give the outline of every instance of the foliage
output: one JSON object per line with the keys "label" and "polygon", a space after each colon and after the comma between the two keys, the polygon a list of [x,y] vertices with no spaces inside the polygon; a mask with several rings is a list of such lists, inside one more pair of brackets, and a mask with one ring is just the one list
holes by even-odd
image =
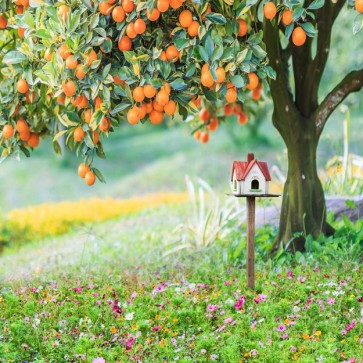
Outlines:
{"label": "foliage", "polygon": [[[127,118],[131,123],[129,109],[135,110],[140,113],[140,104],[134,94],[135,88],[151,84],[158,92],[170,89],[168,98],[177,105],[177,112],[184,120],[190,114],[195,113],[200,102],[199,96],[203,96],[202,104],[210,109],[210,113],[222,120],[226,94],[232,89],[236,91],[239,108],[250,97],[251,83],[251,74],[257,74],[257,79],[268,91],[268,78],[275,78],[275,72],[268,64],[268,57],[263,40],[263,22],[282,22],[283,11],[289,9],[293,11],[292,22],[285,28],[285,36],[289,40],[294,28],[300,27],[312,38],[315,34],[313,13],[324,5],[324,1],[315,0],[305,8],[297,1],[278,4],[276,16],[271,20],[266,19],[265,9],[266,1],[240,2],[202,1],[174,4],[155,21],[151,21],[148,14],[159,5],[150,0],[145,2],[137,0],[123,21],[114,21],[115,15],[110,13],[120,4],[93,2],[54,3],[42,1],[31,1],[23,7],[3,0],[1,6],[6,23],[2,36],[0,90],[1,94],[0,122],[3,127],[11,125],[15,131],[19,117],[24,117],[30,129],[25,132],[45,137],[51,135],[56,153],[62,152],[57,140],[64,134],[68,146],[84,157],[87,164],[92,165],[94,156],[104,157],[102,144],[93,131],[97,131],[106,137],[119,123]],[[21,152],[29,156],[29,150],[38,144],[34,139],[30,142],[23,131],[19,131],[12,137],[11,129],[7,128],[6,137],[2,138],[3,157]],[[179,14],[187,9],[191,11],[197,26],[197,33],[192,35],[189,29],[180,25]],[[145,31],[135,36],[130,33],[137,19],[142,19],[146,26]],[[202,67],[208,63],[213,86],[204,86]],[[194,130],[205,129],[212,120],[208,119],[206,124],[196,120],[193,124]],[[92,167],[94,174],[103,182],[103,177],[100,171]],[[218,83],[218,75],[222,68],[226,78]],[[19,88],[18,80],[25,80],[29,86]],[[121,46],[126,38],[131,42],[131,48]],[[245,24],[247,32],[241,35],[241,21]],[[157,123],[161,121],[156,115],[151,121]],[[170,117],[174,117],[174,112],[170,112]],[[147,122],[147,117],[140,122]]]}
{"label": "foliage", "polygon": [[7,214],[2,222],[1,229],[1,244],[18,247],[26,242],[30,240],[38,240],[49,236],[53,236],[65,233],[72,229],[75,226],[93,223],[102,221],[120,216],[126,216],[142,210],[146,208],[152,208],[164,204],[183,203],[186,199],[186,195],[181,193],[161,193],[121,200],[113,199],[97,199],[97,198],[72,202],[46,203],[26,208],[14,209]]}

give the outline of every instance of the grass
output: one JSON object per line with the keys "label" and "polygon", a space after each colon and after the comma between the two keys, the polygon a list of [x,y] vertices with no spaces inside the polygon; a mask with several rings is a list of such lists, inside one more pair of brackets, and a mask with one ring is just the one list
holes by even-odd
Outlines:
{"label": "grass", "polygon": [[[167,246],[174,237],[172,231],[177,223],[188,219],[190,205],[169,205],[142,211],[137,215],[78,229],[67,235],[32,243],[0,257],[0,362],[128,362],[132,361],[153,362],[228,362],[235,363],[251,361],[273,363],[294,361],[301,362],[358,362],[363,353],[363,317],[360,310],[363,299],[361,282],[363,270],[359,260],[341,254],[337,247],[335,260],[324,261],[327,250],[298,256],[300,264],[289,255],[280,256],[274,260],[269,259],[264,251],[274,232],[266,228],[258,231],[256,271],[257,283],[255,292],[246,288],[245,269],[245,240],[238,229],[223,240],[206,249],[163,256]],[[355,227],[349,226],[352,241]]]}

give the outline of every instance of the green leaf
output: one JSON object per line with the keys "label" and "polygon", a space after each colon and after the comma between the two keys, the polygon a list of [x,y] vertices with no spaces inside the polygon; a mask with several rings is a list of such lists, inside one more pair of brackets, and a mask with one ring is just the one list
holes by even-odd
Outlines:
{"label": "green leaf", "polygon": [[363,27],[363,14],[358,13],[354,19],[353,24],[353,33],[354,35],[358,33]]}
{"label": "green leaf", "polygon": [[17,64],[27,60],[27,58],[25,55],[18,51],[8,51],[3,58],[3,63],[8,64]]}
{"label": "green leaf", "polygon": [[22,145],[20,145],[20,148],[22,152],[23,152],[26,157],[30,157],[30,153],[29,150]]}
{"label": "green leaf", "polygon": [[118,105],[115,108],[111,109],[113,110],[109,113],[113,116],[122,111],[131,106],[131,103],[122,103]]}
{"label": "green leaf", "polygon": [[268,66],[266,66],[265,69],[265,71],[268,77],[274,80],[276,79],[276,72],[272,67]]}
{"label": "green leaf", "polygon": [[178,78],[176,79],[170,83],[170,87],[176,90],[182,90],[188,87],[187,86],[187,85],[182,78]]}
{"label": "green leaf", "polygon": [[110,62],[109,64],[108,64],[103,68],[102,73],[102,77],[104,80],[107,76],[110,70],[111,66]]}
{"label": "green leaf", "polygon": [[67,133],[67,130],[63,130],[59,132],[54,136],[53,141],[53,142],[57,141],[60,137],[66,133]]}
{"label": "green leaf", "polygon": [[93,171],[96,176],[100,181],[102,183],[106,183],[106,181],[103,175],[100,170],[96,168],[92,168]]}
{"label": "green leaf", "polygon": [[207,36],[207,38],[205,42],[205,48],[208,55],[210,57],[212,56],[214,49],[214,45],[213,41],[210,36]]}
{"label": "green leaf", "polygon": [[290,23],[286,28],[285,31],[285,36],[288,40],[290,38],[294,28],[294,23]]}
{"label": "green leaf", "polygon": [[293,10],[293,20],[294,22],[300,19],[305,11],[304,7],[298,6]]}
{"label": "green leaf", "polygon": [[194,74],[196,70],[196,64],[194,63],[192,63],[188,65],[187,68],[185,76],[188,78],[192,77]]}
{"label": "green leaf", "polygon": [[313,23],[308,22],[307,23],[303,23],[302,22],[301,27],[304,29],[308,36],[313,37],[315,36],[316,32],[316,30],[312,24]]}
{"label": "green leaf", "polygon": [[217,46],[214,50],[211,56],[211,60],[214,61],[218,60],[222,57],[223,53],[223,47],[221,46]]}
{"label": "green leaf", "polygon": [[265,50],[264,50],[258,45],[255,45],[251,46],[251,48],[253,53],[256,57],[261,59],[262,58],[266,57],[267,54]]}
{"label": "green leaf", "polygon": [[230,79],[232,83],[233,83],[235,87],[240,88],[244,87],[245,86],[245,82],[242,76],[240,75],[235,75],[230,78]]}
{"label": "green leaf", "polygon": [[27,11],[26,11],[24,16],[23,19],[24,23],[27,25],[28,25],[29,28],[33,28],[34,26],[34,19],[31,13]]}
{"label": "green leaf", "polygon": [[50,40],[52,39],[52,36],[44,29],[39,29],[41,30],[37,30],[35,34],[36,37]]}
{"label": "green leaf", "polygon": [[222,25],[226,24],[226,20],[224,16],[222,14],[216,13],[211,12],[205,16],[207,19],[213,23]]}
{"label": "green leaf", "polygon": [[175,41],[175,45],[179,51],[188,46],[189,44],[189,39],[178,39]]}
{"label": "green leaf", "polygon": [[52,145],[54,150],[57,153],[55,154],[62,155],[62,149],[58,142],[57,141],[53,141]]}
{"label": "green leaf", "polygon": [[324,0],[314,0],[308,7],[307,9],[312,9],[310,10],[318,9],[323,7],[325,2]]}
{"label": "green leaf", "polygon": [[264,32],[260,31],[259,32],[252,35],[248,38],[247,43],[251,45],[257,45],[261,43],[263,38],[263,33]]}
{"label": "green leaf", "polygon": [[198,48],[199,52],[199,54],[202,60],[207,63],[209,58],[208,54],[204,47],[203,46],[199,46]]}

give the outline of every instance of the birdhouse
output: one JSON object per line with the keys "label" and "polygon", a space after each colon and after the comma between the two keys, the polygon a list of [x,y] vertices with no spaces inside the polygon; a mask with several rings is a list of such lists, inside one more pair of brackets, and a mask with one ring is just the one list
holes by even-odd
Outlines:
{"label": "birdhouse", "polygon": [[266,162],[256,160],[253,153],[249,153],[247,156],[247,161],[234,161],[232,170],[231,179],[231,185],[233,194],[238,195],[262,195],[269,194],[269,183],[271,179],[268,167]]}

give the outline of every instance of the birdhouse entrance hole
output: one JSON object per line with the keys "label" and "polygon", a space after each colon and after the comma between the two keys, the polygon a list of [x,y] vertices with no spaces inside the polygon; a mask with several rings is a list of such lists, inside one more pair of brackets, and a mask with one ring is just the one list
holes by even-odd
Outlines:
{"label": "birdhouse entrance hole", "polygon": [[254,190],[259,190],[259,181],[255,179],[256,180],[252,180],[251,185],[251,189]]}

